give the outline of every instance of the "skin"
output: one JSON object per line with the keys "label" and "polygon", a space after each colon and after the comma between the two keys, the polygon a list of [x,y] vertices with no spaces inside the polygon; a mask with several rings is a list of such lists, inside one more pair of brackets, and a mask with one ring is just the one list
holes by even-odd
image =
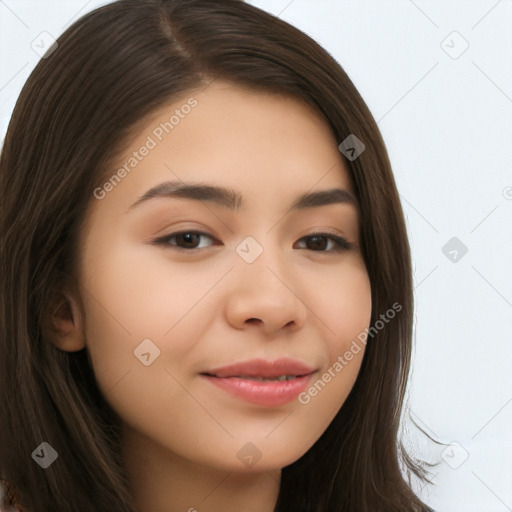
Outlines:
{"label": "skin", "polygon": [[[353,205],[337,203],[288,213],[290,205],[302,193],[333,188],[353,191],[338,145],[327,124],[308,106],[291,98],[247,90],[218,80],[203,91],[193,92],[198,105],[159,143],[135,168],[101,200],[92,199],[81,234],[82,259],[78,273],[84,311],[79,310],[77,298],[67,294],[73,317],[56,312],[54,320],[54,341],[62,350],[88,349],[99,388],[124,423],[123,450],[138,505],[142,512],[174,511],[223,512],[227,510],[268,512],[275,507],[282,469],[302,456],[328,427],[352,388],[361,365],[365,347],[305,406],[297,400],[276,408],[251,404],[205,382],[198,373],[221,366],[258,357],[272,359],[286,356],[298,359],[317,369],[320,377],[371,322],[371,287],[359,246],[359,216]],[[181,198],[157,198],[127,210],[148,189],[166,180],[177,179],[187,182],[206,182],[239,190],[247,206],[234,212],[212,203]],[[148,136],[192,95],[158,110],[119,160],[119,167],[146,142]],[[133,354],[143,339],[151,339],[161,354],[147,367]],[[264,249],[250,265],[235,249],[249,235]],[[336,243],[328,238],[318,245],[306,236],[325,231],[343,237],[355,247],[335,253]],[[209,234],[187,244],[177,237],[160,246],[151,244],[153,239],[185,230]],[[243,463],[236,454],[248,443],[255,445],[262,457],[252,466]]]}

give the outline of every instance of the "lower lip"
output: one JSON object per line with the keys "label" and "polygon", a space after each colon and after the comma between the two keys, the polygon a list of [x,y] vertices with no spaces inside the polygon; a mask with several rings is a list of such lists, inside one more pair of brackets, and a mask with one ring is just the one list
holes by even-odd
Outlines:
{"label": "lower lip", "polygon": [[226,377],[222,378],[201,374],[202,377],[210,382],[214,385],[230,393],[251,403],[267,407],[277,407],[288,403],[295,399],[309,384],[313,376],[316,372],[290,380],[280,381],[260,381],[247,379],[236,377]]}

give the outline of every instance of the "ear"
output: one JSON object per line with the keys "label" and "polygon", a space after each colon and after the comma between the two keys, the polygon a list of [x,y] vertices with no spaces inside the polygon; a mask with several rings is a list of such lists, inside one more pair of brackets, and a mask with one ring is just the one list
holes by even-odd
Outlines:
{"label": "ear", "polygon": [[76,300],[69,291],[63,291],[53,300],[49,308],[50,316],[46,318],[45,333],[49,340],[58,348],[64,351],[73,352],[81,350],[85,347],[85,340],[80,309]]}

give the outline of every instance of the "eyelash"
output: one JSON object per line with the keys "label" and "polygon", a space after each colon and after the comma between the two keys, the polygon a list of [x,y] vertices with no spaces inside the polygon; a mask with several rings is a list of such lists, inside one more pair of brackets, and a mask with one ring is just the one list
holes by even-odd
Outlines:
{"label": "eyelash", "polygon": [[[182,248],[169,243],[169,240],[173,239],[180,235],[191,234],[205,236],[213,240],[217,240],[213,236],[207,233],[193,230],[186,230],[177,232],[152,240],[151,243],[155,245],[166,246],[171,247],[176,250],[182,252],[196,252],[201,250],[203,248]],[[314,233],[301,238],[299,241],[312,238],[327,238],[333,240],[337,245],[335,249],[314,251],[312,252],[339,253],[352,249],[354,244],[347,241],[346,239],[330,233],[321,232],[319,233]]]}

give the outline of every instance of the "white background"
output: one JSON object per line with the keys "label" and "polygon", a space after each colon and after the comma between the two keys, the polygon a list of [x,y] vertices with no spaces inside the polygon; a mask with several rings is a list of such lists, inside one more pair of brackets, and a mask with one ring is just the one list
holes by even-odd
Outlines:
{"label": "white background", "polygon": [[[387,145],[407,219],[413,254],[415,281],[415,355],[409,390],[409,404],[414,418],[442,443],[458,443],[447,449],[426,441],[412,426],[406,440],[419,458],[441,462],[432,472],[435,486],[414,486],[423,499],[439,512],[512,511],[512,372],[512,149],[512,0],[458,1],[421,0],[250,0],[252,4],[281,17],[313,37],[336,58],[356,85],[377,120]],[[30,45],[44,30],[56,38],[79,17],[107,1],[68,0],[64,2],[1,0],[0,115],[0,135],[3,139],[18,94],[39,58]],[[460,248],[447,257],[441,249],[454,236],[469,250],[462,256]]]}

